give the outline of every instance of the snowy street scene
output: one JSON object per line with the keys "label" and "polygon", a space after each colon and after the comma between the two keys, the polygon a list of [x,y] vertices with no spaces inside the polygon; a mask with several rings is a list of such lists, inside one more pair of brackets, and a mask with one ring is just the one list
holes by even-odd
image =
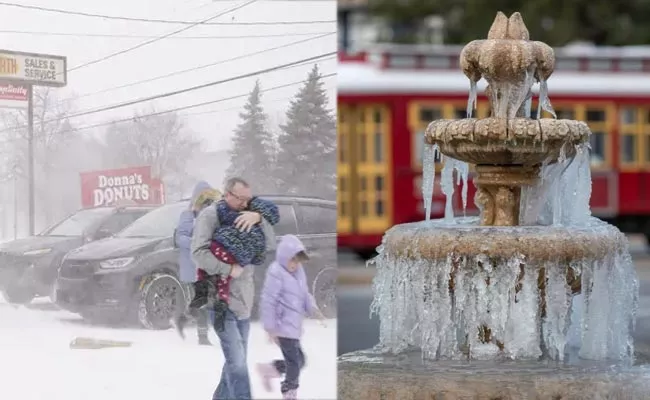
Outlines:
{"label": "snowy street scene", "polygon": [[336,397],[336,102],[336,1],[198,0],[117,0],[103,3],[72,0],[32,0],[0,3],[0,297],[0,400],[50,400],[147,399],[166,400],[331,399]]}
{"label": "snowy street scene", "polygon": [[[224,357],[219,347],[197,346],[193,335],[184,341],[172,330],[162,331],[147,331],[139,329],[117,329],[89,325],[76,315],[58,310],[48,301],[36,301],[27,307],[15,307],[0,300],[0,355],[2,353],[0,398],[27,400],[86,400],[143,399],[171,400],[188,399],[210,399],[220,375]],[[311,399],[336,399],[336,319],[326,321],[325,327],[314,321],[306,321],[304,345],[307,366],[301,376],[301,397]],[[251,327],[248,361],[254,399],[281,399],[279,380],[271,393],[265,391],[255,368],[256,362],[267,362],[281,357],[278,347],[269,343],[259,324],[253,323]],[[70,343],[78,337],[129,343],[130,347],[111,347],[96,349],[70,349]],[[210,332],[212,342],[217,343],[216,335]]]}

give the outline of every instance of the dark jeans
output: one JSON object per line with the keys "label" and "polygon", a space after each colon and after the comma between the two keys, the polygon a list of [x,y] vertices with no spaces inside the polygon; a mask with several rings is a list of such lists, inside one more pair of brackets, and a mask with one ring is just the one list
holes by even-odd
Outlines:
{"label": "dark jeans", "polygon": [[285,379],[281,384],[281,392],[284,393],[293,389],[298,389],[299,385],[299,379],[300,371],[305,365],[306,359],[304,353],[301,348],[299,340],[279,337],[278,341],[285,360],[276,360],[272,363],[278,372],[285,375]]}
{"label": "dark jeans", "polygon": [[[223,367],[220,381],[213,395],[213,400],[235,400],[244,399],[248,400],[252,398],[251,394],[250,381],[247,362],[247,348],[250,325],[250,320],[238,320],[232,312],[228,310],[225,315],[223,331],[217,332],[225,359],[225,363]],[[211,312],[211,318],[215,317]]]}

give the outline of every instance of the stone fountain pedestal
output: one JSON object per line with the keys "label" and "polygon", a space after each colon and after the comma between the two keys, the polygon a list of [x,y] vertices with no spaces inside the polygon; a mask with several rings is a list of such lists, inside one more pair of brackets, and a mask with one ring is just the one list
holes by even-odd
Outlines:
{"label": "stone fountain pedestal", "polygon": [[624,367],[601,363],[573,365],[565,365],[552,362],[522,361],[445,361],[423,362],[419,352],[396,355],[384,355],[374,349],[345,354],[338,359],[338,400],[345,400],[600,400],[646,400],[650,398],[650,369],[646,367]]}

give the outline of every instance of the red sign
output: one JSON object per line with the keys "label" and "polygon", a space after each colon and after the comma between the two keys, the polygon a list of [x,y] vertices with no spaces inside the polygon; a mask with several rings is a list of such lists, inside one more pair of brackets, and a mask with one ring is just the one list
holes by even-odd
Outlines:
{"label": "red sign", "polygon": [[18,85],[9,83],[0,83],[0,100],[21,101],[27,101],[27,87],[22,85]]}
{"label": "red sign", "polygon": [[82,204],[83,208],[136,204],[164,204],[163,185],[161,181],[151,177],[151,167],[135,167],[131,168],[87,172],[81,174],[81,184]]}

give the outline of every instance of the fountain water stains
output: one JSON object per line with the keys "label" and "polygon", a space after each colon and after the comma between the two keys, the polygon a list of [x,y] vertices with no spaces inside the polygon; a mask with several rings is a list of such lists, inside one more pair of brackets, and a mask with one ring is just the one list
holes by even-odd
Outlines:
{"label": "fountain water stains", "polygon": [[[554,51],[543,43],[531,41],[519,12],[508,18],[499,12],[486,39],[469,43],[461,52],[461,67],[470,80],[469,115],[474,106],[476,82],[482,78],[489,82],[487,93],[492,112],[488,119],[434,120],[426,130],[422,192],[428,209],[435,176],[434,155],[439,150],[444,162],[440,183],[449,202],[444,219],[395,226],[386,232],[376,262],[374,311],[380,316],[380,342],[374,350],[344,355],[339,362],[339,396],[346,399],[394,399],[427,398],[442,394],[444,399],[477,398],[521,399],[528,398],[604,398],[639,399],[650,390],[647,370],[622,367],[631,365],[634,352],[631,336],[638,296],[638,284],[625,236],[614,227],[592,217],[589,211],[590,177],[588,142],[591,133],[587,125],[580,121],[529,118],[533,83],[540,83],[539,100],[542,108],[554,115],[546,88],[554,66]],[[455,217],[449,201],[454,191],[454,169],[465,190],[469,163],[475,164],[477,193],[475,200],[481,211],[480,218]]]}

